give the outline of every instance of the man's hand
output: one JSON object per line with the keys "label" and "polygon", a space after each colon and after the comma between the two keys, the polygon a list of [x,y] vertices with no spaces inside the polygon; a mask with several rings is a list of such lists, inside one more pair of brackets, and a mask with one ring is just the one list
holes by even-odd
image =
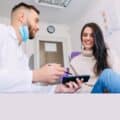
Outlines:
{"label": "man's hand", "polygon": [[66,83],[65,85],[63,84],[58,84],[55,91],[57,93],[73,93],[77,91],[79,89],[80,89],[82,82],[81,81],[77,79],[77,81],[76,79],[77,83],[73,82]]}
{"label": "man's hand", "polygon": [[56,83],[58,79],[59,80],[64,74],[65,70],[63,67],[62,68],[60,64],[56,64],[52,63],[54,64],[48,64],[44,66],[39,69],[33,71],[33,82],[41,82],[45,83],[50,84]]}

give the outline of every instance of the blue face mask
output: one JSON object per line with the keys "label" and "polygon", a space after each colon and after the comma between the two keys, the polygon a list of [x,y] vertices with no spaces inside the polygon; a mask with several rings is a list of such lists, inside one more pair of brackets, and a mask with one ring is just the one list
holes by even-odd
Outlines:
{"label": "blue face mask", "polygon": [[26,42],[29,38],[29,33],[28,26],[26,25],[24,25],[19,28],[19,29],[23,42]]}

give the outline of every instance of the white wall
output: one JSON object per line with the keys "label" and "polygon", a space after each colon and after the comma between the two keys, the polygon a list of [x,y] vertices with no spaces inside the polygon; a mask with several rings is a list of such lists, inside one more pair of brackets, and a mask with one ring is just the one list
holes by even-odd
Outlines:
{"label": "white wall", "polygon": [[[56,41],[63,42],[64,62],[66,68],[69,64],[69,61],[68,56],[71,50],[71,44],[69,31],[69,27],[65,25],[59,24],[45,23],[41,23],[40,26],[40,31],[38,33],[36,39],[37,37],[37,45],[40,45],[38,44],[39,40],[48,41]],[[55,33],[51,34],[50,35],[47,31],[47,27],[50,25],[54,25],[56,30],[55,29]],[[37,57],[38,58],[36,58],[38,62],[36,66],[39,66],[39,53]],[[39,46],[37,46],[36,52],[38,53],[39,50]]]}
{"label": "white wall", "polygon": [[0,24],[9,24],[10,23],[9,19],[4,17],[0,17]]}
{"label": "white wall", "polygon": [[[120,47],[119,49],[120,42],[119,38],[120,32],[120,7],[119,9],[120,1],[118,0],[98,0],[94,5],[89,8],[87,13],[82,17],[81,18],[79,21],[72,25],[71,26],[71,30],[70,32],[71,36],[72,50],[80,50],[81,46],[80,41],[80,33],[81,29],[85,23],[86,24],[88,22],[97,22],[95,23],[99,24],[103,31],[105,38],[106,41],[110,43],[110,47],[115,48],[113,49],[117,49],[116,50],[120,55]],[[108,14],[106,14],[107,18],[108,30],[106,30],[104,26],[105,26],[105,25],[102,14],[103,10],[104,11]],[[112,31],[112,34],[110,34],[110,31]]]}

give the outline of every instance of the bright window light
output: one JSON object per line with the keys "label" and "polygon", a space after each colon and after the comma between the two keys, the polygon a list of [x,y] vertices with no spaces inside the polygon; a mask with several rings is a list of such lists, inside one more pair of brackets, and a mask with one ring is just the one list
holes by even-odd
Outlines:
{"label": "bright window light", "polygon": [[63,8],[68,6],[71,0],[37,0],[37,3],[41,4],[39,5],[44,5],[48,6],[55,7]]}

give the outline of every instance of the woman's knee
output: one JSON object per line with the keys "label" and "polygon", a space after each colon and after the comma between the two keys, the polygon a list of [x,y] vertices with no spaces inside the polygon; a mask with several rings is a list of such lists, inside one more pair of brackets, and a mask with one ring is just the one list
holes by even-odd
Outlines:
{"label": "woman's knee", "polygon": [[105,68],[107,69],[104,69],[100,76],[102,76],[109,75],[113,73],[113,70],[109,68]]}
{"label": "woman's knee", "polygon": [[105,79],[106,80],[110,78],[110,76],[115,76],[112,74],[114,74],[113,70],[109,68],[106,69],[105,68],[101,74],[100,74],[99,78],[102,83]]}

